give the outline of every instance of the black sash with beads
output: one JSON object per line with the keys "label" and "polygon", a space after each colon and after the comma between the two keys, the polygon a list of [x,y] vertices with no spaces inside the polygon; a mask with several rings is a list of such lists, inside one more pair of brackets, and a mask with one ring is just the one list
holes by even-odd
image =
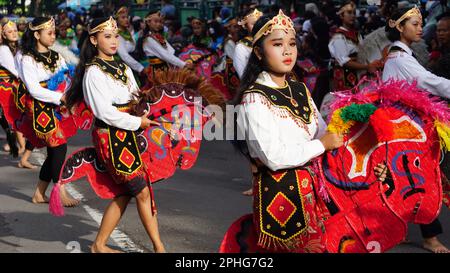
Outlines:
{"label": "black sash with beads", "polygon": [[[335,59],[333,62],[333,68],[334,88],[339,91],[346,90],[353,88],[357,84],[358,80],[357,70],[349,68],[345,66],[343,68]],[[354,53],[348,56],[351,58],[355,58],[357,55],[356,53]]]}
{"label": "black sash with beads", "polygon": [[17,108],[22,112],[24,112],[26,107],[25,103],[26,97],[26,96],[28,92],[25,85],[22,81],[19,81],[19,85],[18,86],[17,91],[14,97],[14,101]]}
{"label": "black sash with beads", "polygon": [[158,71],[167,71],[169,68],[168,63],[163,60],[155,56],[149,56],[148,55],[147,60],[149,64],[149,68],[151,69],[152,77],[155,77],[155,73]]}
{"label": "black sash with beads", "polygon": [[123,61],[119,60],[105,60],[97,57],[90,63],[86,65],[88,66],[95,65],[99,67],[104,73],[113,79],[117,81],[122,83],[123,85],[127,85],[128,83],[128,79],[129,79],[126,73],[127,67],[125,63]]}
{"label": "black sash with beads", "polygon": [[50,50],[46,53],[41,53],[35,52],[33,51],[29,53],[34,59],[36,62],[41,63],[44,67],[45,70],[50,71],[53,73],[55,72],[58,66],[58,62],[60,59],[59,53],[55,52],[57,51]]}
{"label": "black sash with beads", "polygon": [[258,201],[257,206],[259,210],[259,228],[263,237],[274,239],[281,242],[286,242],[303,233],[308,227],[308,222],[305,209],[305,201],[300,188],[303,182],[306,178],[311,184],[309,172],[305,170],[301,171],[297,171],[297,169],[291,169],[276,171],[272,171],[264,167],[259,173],[257,199]]}
{"label": "black sash with beads", "polygon": [[[43,102],[33,98],[32,108],[33,118],[33,128],[36,134],[40,136],[46,135],[52,132],[56,129],[56,119],[54,111],[54,104]],[[47,82],[41,82],[41,87],[47,87]],[[24,88],[24,86],[21,87]]]}
{"label": "black sash with beads", "polygon": [[[116,171],[121,173],[125,175],[132,175],[142,167],[142,161],[137,141],[135,132],[127,130],[121,129],[108,125],[102,121],[96,118],[95,122],[95,126],[100,128],[104,128],[108,130],[109,140],[109,149],[113,165]],[[113,104],[122,112],[128,112],[129,108],[129,104]]]}
{"label": "black sash with beads", "polygon": [[[313,114],[313,109],[309,99],[307,89],[304,84],[297,82],[293,81],[289,81],[285,88],[273,88],[260,84],[256,83],[252,86],[246,91],[243,93],[257,93],[262,95],[267,98],[270,103],[275,106],[281,108],[285,109],[290,112],[293,116],[301,119],[304,123],[309,124],[311,123]],[[292,98],[295,102],[293,103],[290,97],[292,92]]]}

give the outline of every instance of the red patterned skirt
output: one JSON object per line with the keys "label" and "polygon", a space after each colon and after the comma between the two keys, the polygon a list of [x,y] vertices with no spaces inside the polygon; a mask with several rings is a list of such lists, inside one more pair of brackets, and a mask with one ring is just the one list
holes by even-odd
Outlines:
{"label": "red patterned skirt", "polygon": [[260,173],[254,185],[254,220],[258,241],[258,246],[271,251],[306,253],[325,252],[325,244],[324,227],[321,221],[316,201],[314,190],[314,178],[308,170],[304,168],[297,168],[295,169],[283,170],[274,172],[267,169]]}
{"label": "red patterned skirt", "polygon": [[314,190],[315,178],[306,167],[275,172],[265,169],[254,177],[254,197],[253,214],[243,216],[231,225],[224,237],[219,252],[224,253],[258,253],[265,252],[320,253],[326,251],[325,227],[322,218],[322,212],[316,200],[316,195]]}
{"label": "red patterned skirt", "polygon": [[[92,133],[93,142],[99,159],[108,172],[112,180],[111,183],[115,183],[114,187],[120,185],[123,189],[123,193],[127,195],[135,196],[146,186],[150,189],[153,213],[156,213],[156,205],[154,201],[154,196],[149,177],[148,169],[144,159],[140,153],[145,151],[144,144],[140,142],[139,135],[135,132],[116,128],[105,124],[99,120],[96,120],[94,129]],[[104,185],[108,186],[108,182]]]}

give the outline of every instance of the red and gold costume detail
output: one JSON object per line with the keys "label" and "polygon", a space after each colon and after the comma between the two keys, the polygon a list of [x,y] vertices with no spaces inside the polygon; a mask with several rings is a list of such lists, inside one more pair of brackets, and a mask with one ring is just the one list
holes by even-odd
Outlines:
{"label": "red and gold costume detail", "polygon": [[[333,65],[333,74],[334,90],[347,90],[355,87],[358,81],[358,75],[356,70],[349,68],[345,66],[341,66],[335,59]],[[359,33],[354,30],[349,30],[341,28],[338,28],[335,35],[343,35],[347,42],[353,43],[356,48],[360,42],[359,39]],[[357,53],[355,52],[351,54],[350,53],[349,58],[356,59]]]}

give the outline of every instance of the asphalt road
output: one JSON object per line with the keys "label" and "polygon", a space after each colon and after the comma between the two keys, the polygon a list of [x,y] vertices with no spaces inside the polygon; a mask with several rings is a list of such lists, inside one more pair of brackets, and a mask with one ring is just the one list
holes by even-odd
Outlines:
{"label": "asphalt road", "polygon": [[[162,239],[168,252],[187,252],[206,253],[217,252],[224,234],[231,223],[239,217],[251,211],[251,198],[244,196],[240,193],[250,187],[249,169],[247,163],[233,148],[229,142],[222,141],[208,142],[204,141],[196,166],[187,171],[179,171],[172,178],[154,185],[155,198],[158,210],[159,227]],[[75,208],[66,209],[65,217],[55,217],[50,214],[46,205],[35,205],[30,202],[38,177],[38,170],[25,170],[17,168],[17,160],[13,160],[4,152],[0,152],[0,252],[88,252],[90,245],[95,238],[103,210],[108,205],[108,200],[101,200],[95,195],[86,181],[79,181],[72,184],[72,192],[79,197],[83,197],[82,205]],[[140,221],[134,201],[132,201],[126,211],[110,244],[114,248],[129,251],[152,252],[152,245]],[[410,225],[409,243],[400,245],[389,252],[427,252],[420,248],[421,238],[418,225]],[[450,214],[447,208],[443,208],[440,218],[445,231],[439,238],[450,247]],[[69,141],[69,152],[90,144],[90,133],[82,132]],[[37,163],[42,162],[45,157],[45,150],[34,151],[32,160]]]}

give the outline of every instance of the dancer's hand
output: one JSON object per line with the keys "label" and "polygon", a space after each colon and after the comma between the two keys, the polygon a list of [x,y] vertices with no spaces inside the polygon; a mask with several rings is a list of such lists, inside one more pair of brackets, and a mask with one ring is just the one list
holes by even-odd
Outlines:
{"label": "dancer's hand", "polygon": [[329,132],[326,132],[325,134],[320,140],[325,148],[326,151],[332,150],[340,147],[344,144],[343,137],[343,135],[333,133]]}
{"label": "dancer's hand", "polygon": [[153,125],[159,126],[161,124],[157,122],[149,119],[147,117],[148,112],[146,111],[144,111],[144,113],[141,117],[141,123],[140,127],[141,129],[145,129]]}
{"label": "dancer's hand", "polygon": [[372,62],[368,65],[368,72],[371,73],[376,73],[378,69],[382,69],[384,65],[383,61],[381,60],[376,60]]}
{"label": "dancer's hand", "polygon": [[195,66],[194,63],[190,62],[186,62],[185,66],[183,67],[189,70],[194,70]]}
{"label": "dancer's hand", "polygon": [[379,163],[375,168],[374,166],[374,173],[378,180],[383,182],[386,178],[387,177],[387,173],[388,169],[386,165],[384,164]]}

